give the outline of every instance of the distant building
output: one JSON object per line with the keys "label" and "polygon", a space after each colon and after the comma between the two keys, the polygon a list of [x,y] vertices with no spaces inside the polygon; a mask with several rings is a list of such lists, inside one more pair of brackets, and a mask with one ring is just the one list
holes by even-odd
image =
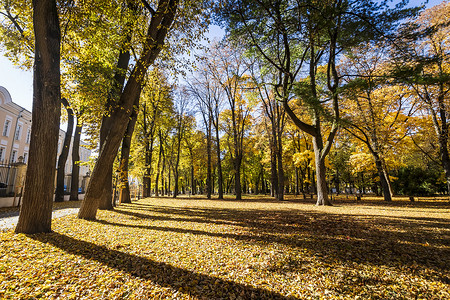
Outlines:
{"label": "distant building", "polygon": [[[84,141],[80,141],[80,152],[79,150],[80,160],[79,183],[78,185],[82,192],[84,192],[86,187],[85,182],[85,177],[87,173],[88,175],[89,170],[89,166],[82,163],[88,162],[92,151],[85,147],[87,145]],[[70,191],[71,183],[71,178],[73,165],[72,160],[72,150],[73,136],[69,148],[69,152],[65,167],[65,172],[64,170],[65,175],[64,184],[66,191]],[[62,150],[65,136],[65,131],[60,129],[59,133],[58,146],[58,158]]]}
{"label": "distant building", "polygon": [[[32,116],[31,112],[24,108],[13,102],[9,93],[6,88],[0,86],[0,163],[5,165],[17,162],[21,155],[24,163],[28,164]],[[65,169],[65,185],[68,190],[70,189],[70,177],[72,170],[72,148],[71,146]],[[82,146],[86,143],[80,141],[80,162],[88,162],[91,154],[90,150]],[[89,171],[89,167],[81,163],[80,169],[79,184],[80,188],[84,188],[84,178]],[[61,152],[65,134],[64,130],[60,130],[58,144],[58,157]]]}

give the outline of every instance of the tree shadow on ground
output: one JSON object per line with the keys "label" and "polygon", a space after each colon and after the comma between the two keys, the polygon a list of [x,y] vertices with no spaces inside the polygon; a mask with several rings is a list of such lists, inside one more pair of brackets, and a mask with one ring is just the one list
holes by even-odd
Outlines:
{"label": "tree shadow on ground", "polygon": [[[281,210],[249,210],[239,209],[193,208],[162,206],[134,203],[129,208],[135,207],[146,208],[148,213],[138,213],[119,208],[116,212],[136,218],[152,220],[202,223],[225,224],[239,227],[245,233],[217,232],[182,228],[182,223],[179,228],[113,223],[108,224],[112,225],[129,227],[137,226],[142,229],[165,231],[210,236],[220,238],[231,238],[248,242],[269,243],[280,243],[293,248],[308,249],[324,262],[333,264],[337,261],[344,262],[353,262],[398,268],[407,267],[413,272],[421,273],[423,267],[445,275],[438,278],[446,284],[450,283],[448,272],[450,268],[449,234],[450,226],[447,219],[439,218],[388,216],[360,215],[343,215],[300,210],[291,211]],[[100,221],[107,225],[107,221]]]}
{"label": "tree shadow on ground", "polygon": [[[403,208],[423,208],[446,209],[450,209],[450,201],[447,199],[425,198],[418,198],[413,202],[407,199],[395,199],[389,202],[379,199],[367,198],[363,198],[357,201],[355,195],[351,195],[347,197],[343,196],[336,197],[334,196],[332,201],[333,205],[360,206],[372,207]],[[305,198],[299,195],[286,195],[285,199],[280,201],[273,198],[268,195],[247,195],[241,200],[225,197],[227,198],[220,200],[216,198],[208,199],[205,196],[197,195],[189,197],[184,195],[182,195],[175,198],[166,196],[152,197],[150,198],[165,199],[171,199],[191,201],[201,200],[204,201],[213,201],[211,202],[219,201],[243,203],[292,203],[312,205],[316,204],[316,197],[310,198],[309,196]],[[133,204],[139,203],[139,199],[138,201],[133,201]]]}
{"label": "tree shadow on ground", "polygon": [[29,235],[30,238],[56,247],[70,254],[81,256],[87,259],[96,261],[107,266],[127,273],[133,276],[141,278],[145,280],[149,280],[158,285],[180,291],[183,288],[190,287],[189,293],[202,299],[226,299],[231,292],[238,295],[245,299],[297,299],[292,297],[287,297],[275,292],[242,284],[232,281],[191,271],[173,266],[163,262],[158,262],[150,259],[100,246],[93,243],[80,240],[54,232],[49,234],[43,234]]}

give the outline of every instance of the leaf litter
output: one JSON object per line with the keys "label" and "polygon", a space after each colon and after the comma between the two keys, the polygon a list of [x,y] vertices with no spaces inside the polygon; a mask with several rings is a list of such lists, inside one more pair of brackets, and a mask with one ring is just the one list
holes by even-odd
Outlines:
{"label": "leaf litter", "polygon": [[344,203],[333,207],[317,207],[297,201],[278,202],[262,198],[249,201],[224,201],[197,199],[150,198],[127,204],[122,204],[113,211],[99,211],[97,221],[78,220],[74,215],[53,220],[53,233],[32,235],[14,234],[11,230],[0,233],[0,298],[11,299],[265,299],[450,299],[450,210],[449,206],[429,207],[413,207],[361,204],[357,206]]}

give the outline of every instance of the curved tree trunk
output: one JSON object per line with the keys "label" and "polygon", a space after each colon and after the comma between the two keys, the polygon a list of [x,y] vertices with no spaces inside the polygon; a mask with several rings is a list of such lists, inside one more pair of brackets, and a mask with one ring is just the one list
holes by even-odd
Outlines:
{"label": "curved tree trunk", "polygon": [[75,131],[73,144],[72,151],[72,162],[73,166],[72,168],[71,187],[70,200],[73,201],[78,201],[79,178],[80,162],[80,154],[79,156],[80,143],[82,128],[82,123],[80,123],[80,120],[78,116],[77,121],[77,123]]}
{"label": "curved tree trunk", "polygon": [[133,134],[138,115],[137,106],[135,106],[126,130],[125,135],[122,141],[121,155],[120,159],[119,172],[119,203],[131,203],[130,189],[128,179],[129,154],[130,154],[132,136]]}
{"label": "curved tree trunk", "polygon": [[114,161],[117,155],[118,147],[117,149],[115,155],[110,166],[105,166],[105,170],[104,174],[105,180],[102,193],[100,196],[99,200],[98,209],[103,210],[113,210],[114,208],[112,201],[113,203],[113,167]]}
{"label": "curved tree trunk", "polygon": [[155,15],[150,22],[145,41],[143,45],[143,52],[140,58],[137,60],[118,102],[117,108],[112,111],[111,118],[114,122],[109,128],[105,142],[101,149],[97,162],[92,173],[90,183],[78,214],[79,218],[91,220],[95,219],[105,185],[108,183],[108,178],[105,174],[105,170],[112,166],[122,139],[126,130],[129,118],[132,112],[133,106],[142,89],[142,80],[149,67],[157,57],[162,48],[167,33],[174,19],[178,4],[178,0],[160,0]]}
{"label": "curved tree trunk", "polygon": [[35,55],[33,83],[32,135],[30,145],[29,157],[23,201],[17,225],[15,229],[15,233],[28,233],[51,232],[52,207],[55,183],[54,183],[60,119],[60,44],[61,38],[56,0],[42,0],[33,2],[33,18],[35,41]]}
{"label": "curved tree trunk", "polygon": [[61,153],[58,159],[57,168],[57,175],[55,197],[55,202],[64,202],[64,188],[65,166],[67,161],[72,134],[74,125],[74,120],[73,111],[70,107],[69,102],[64,98],[62,98],[61,101],[65,108],[67,112],[68,118],[68,123],[64,141]]}
{"label": "curved tree trunk", "polygon": [[384,168],[380,157],[379,157],[378,153],[373,152],[372,154],[373,154],[375,161],[376,166],[380,180],[383,196],[385,201],[392,201],[392,195],[390,186],[389,182],[389,178],[387,173]]}
{"label": "curved tree trunk", "polygon": [[329,199],[328,194],[328,189],[326,179],[326,169],[325,165],[324,160],[319,160],[319,163],[316,162],[317,192],[317,200],[316,205],[324,205],[331,206],[332,204]]}

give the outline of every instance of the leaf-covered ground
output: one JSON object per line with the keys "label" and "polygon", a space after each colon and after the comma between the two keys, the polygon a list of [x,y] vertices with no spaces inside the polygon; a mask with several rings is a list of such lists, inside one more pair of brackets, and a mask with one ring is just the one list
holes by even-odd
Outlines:
{"label": "leaf-covered ground", "polygon": [[160,198],[143,200],[120,206],[113,212],[99,211],[97,221],[91,222],[77,219],[74,215],[53,220],[54,233],[32,235],[14,234],[11,230],[0,233],[0,298],[13,299],[43,298],[48,299],[450,299],[450,208],[447,202],[397,202],[387,205],[379,201],[366,201],[358,203],[342,200],[332,207],[317,207],[303,200],[273,201],[266,199],[251,198],[246,201]]}

